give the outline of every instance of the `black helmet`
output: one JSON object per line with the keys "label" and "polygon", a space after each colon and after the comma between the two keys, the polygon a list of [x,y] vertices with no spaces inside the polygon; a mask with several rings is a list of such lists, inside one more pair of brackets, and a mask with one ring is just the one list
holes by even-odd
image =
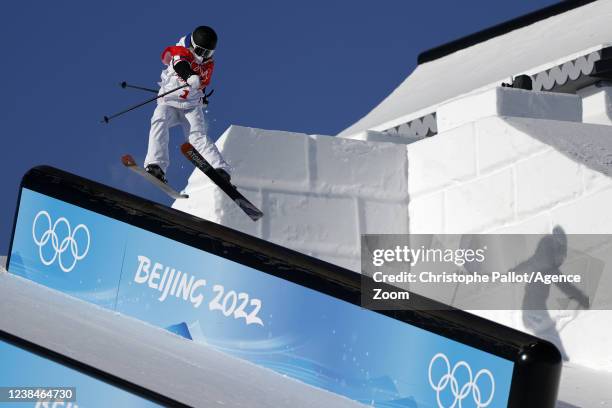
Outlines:
{"label": "black helmet", "polygon": [[210,58],[214,52],[217,44],[217,34],[211,27],[207,26],[199,26],[192,32],[191,37],[191,43],[195,54],[206,59]]}

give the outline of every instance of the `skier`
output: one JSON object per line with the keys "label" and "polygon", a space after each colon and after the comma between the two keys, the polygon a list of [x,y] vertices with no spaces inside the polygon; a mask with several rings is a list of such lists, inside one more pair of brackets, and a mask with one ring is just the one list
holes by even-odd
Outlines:
{"label": "skier", "polygon": [[231,167],[223,158],[215,145],[207,136],[207,127],[202,109],[204,95],[202,91],[210,82],[214,66],[213,54],[217,43],[217,35],[211,27],[199,26],[191,33],[181,38],[177,44],[166,48],[161,55],[162,62],[168,66],[161,74],[159,95],[186,83],[190,86],[159,99],[151,121],[148,149],[144,165],[147,172],[167,184],[165,173],[169,165],[169,128],[181,124],[188,140],[216,170],[229,183]]}

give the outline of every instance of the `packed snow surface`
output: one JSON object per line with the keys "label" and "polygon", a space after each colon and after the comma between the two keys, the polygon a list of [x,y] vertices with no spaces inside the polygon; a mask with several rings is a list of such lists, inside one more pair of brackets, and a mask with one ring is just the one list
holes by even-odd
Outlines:
{"label": "packed snow surface", "polygon": [[14,335],[82,362],[188,405],[196,407],[244,407],[253,408],[276,407],[311,407],[350,408],[362,405],[339,396],[304,384],[274,372],[224,354],[140,321],[85,302],[8,273],[0,266],[0,329]]}

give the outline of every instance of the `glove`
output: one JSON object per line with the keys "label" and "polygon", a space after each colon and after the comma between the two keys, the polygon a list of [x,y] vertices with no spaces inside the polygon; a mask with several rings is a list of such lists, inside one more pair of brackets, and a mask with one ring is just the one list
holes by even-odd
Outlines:
{"label": "glove", "polygon": [[200,79],[198,75],[191,75],[187,80],[187,82],[192,90],[195,91],[199,90],[201,83],[200,84]]}

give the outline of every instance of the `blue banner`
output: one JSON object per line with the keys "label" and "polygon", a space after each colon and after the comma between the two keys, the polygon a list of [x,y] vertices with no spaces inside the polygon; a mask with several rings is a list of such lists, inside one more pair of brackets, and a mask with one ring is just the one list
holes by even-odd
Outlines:
{"label": "blue banner", "polygon": [[[0,340],[0,356],[2,356],[2,363],[0,367],[0,386],[12,388],[12,392],[5,396],[3,402],[0,402],[0,407],[69,408],[97,408],[120,407],[147,408],[159,407],[161,406],[117,387],[45,358]],[[51,386],[58,390],[54,393],[58,399],[62,399],[59,395],[63,395],[66,400],[55,402],[47,396],[37,397],[35,402],[30,401],[25,402],[27,395],[24,388],[37,389]],[[64,387],[73,388],[75,393],[72,397],[75,401],[69,401],[66,394],[59,389]]]}
{"label": "blue banner", "polygon": [[379,407],[506,407],[513,370],[513,362],[463,344],[218,256],[23,188],[9,267],[9,271],[80,298],[173,331],[180,335],[310,384],[367,404]]}

